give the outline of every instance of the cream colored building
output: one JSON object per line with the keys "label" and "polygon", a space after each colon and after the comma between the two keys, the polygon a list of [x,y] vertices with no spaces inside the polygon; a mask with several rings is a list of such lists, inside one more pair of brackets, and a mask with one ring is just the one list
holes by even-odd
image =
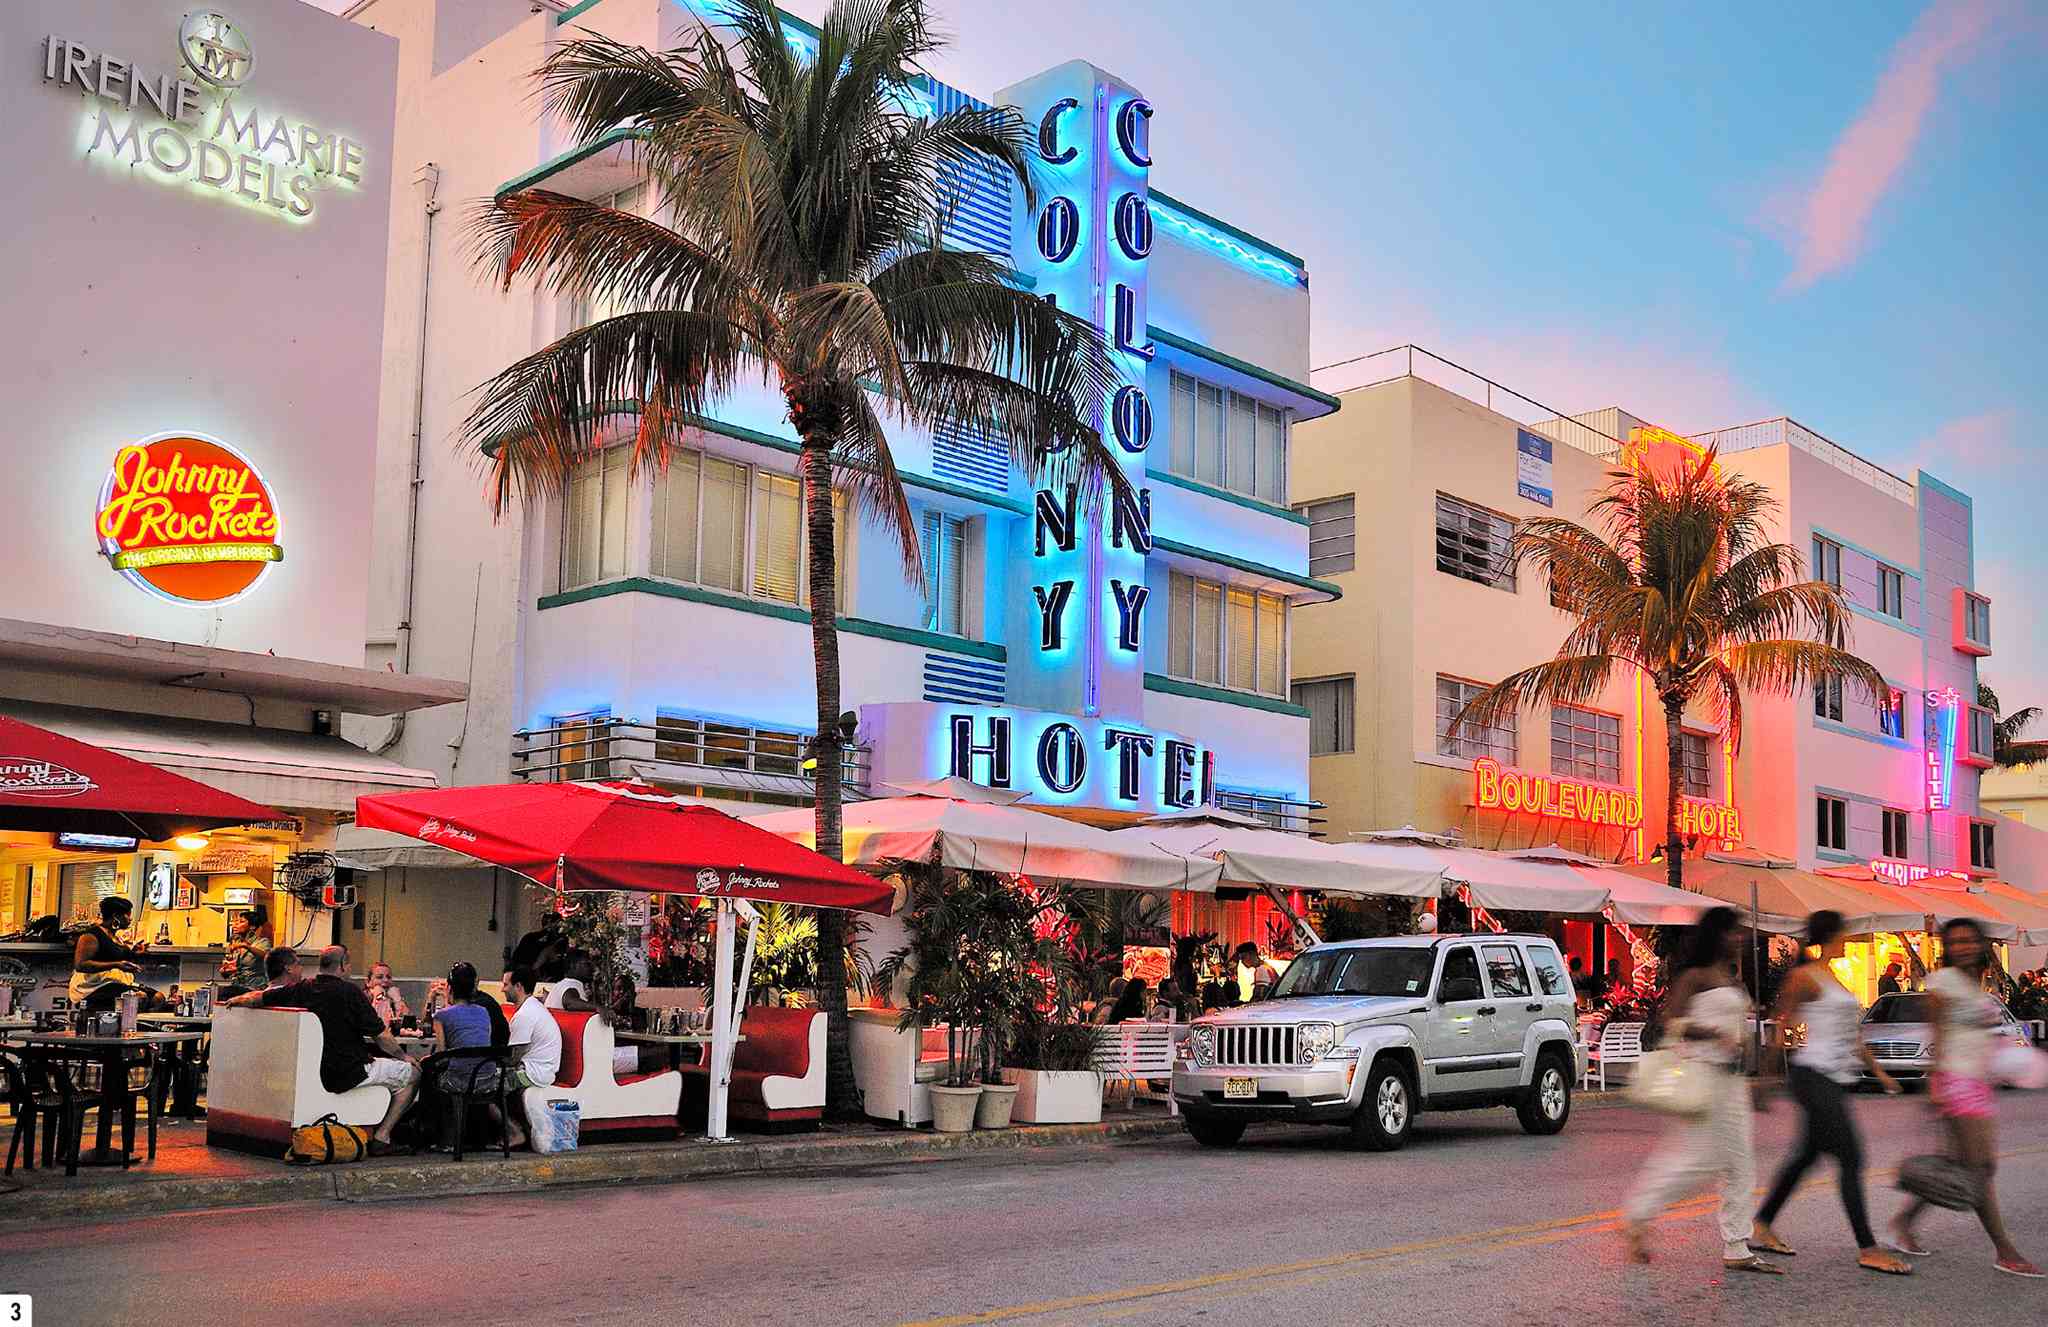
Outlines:
{"label": "cream colored building", "polygon": [[2048,760],[2011,768],[1994,768],[1985,772],[1980,786],[1980,800],[1984,810],[2034,827],[2048,828]]}

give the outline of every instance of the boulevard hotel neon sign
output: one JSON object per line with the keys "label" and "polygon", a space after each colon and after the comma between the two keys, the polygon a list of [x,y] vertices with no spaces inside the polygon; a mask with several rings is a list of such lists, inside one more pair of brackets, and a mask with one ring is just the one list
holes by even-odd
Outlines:
{"label": "boulevard hotel neon sign", "polygon": [[[1634,789],[1503,767],[1494,759],[1483,757],[1474,761],[1474,804],[1478,809],[1529,814],[1603,827],[1636,830],[1644,823],[1643,795]],[[1731,805],[1682,796],[1679,808],[1679,834],[1729,843],[1742,840],[1740,812]]]}

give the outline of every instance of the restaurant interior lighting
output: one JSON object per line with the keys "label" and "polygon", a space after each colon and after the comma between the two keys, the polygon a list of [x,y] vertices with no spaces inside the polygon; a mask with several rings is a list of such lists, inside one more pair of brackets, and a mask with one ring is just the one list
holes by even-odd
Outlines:
{"label": "restaurant interior lighting", "polygon": [[197,852],[206,848],[210,841],[205,835],[180,835],[174,839],[175,846],[183,851]]}

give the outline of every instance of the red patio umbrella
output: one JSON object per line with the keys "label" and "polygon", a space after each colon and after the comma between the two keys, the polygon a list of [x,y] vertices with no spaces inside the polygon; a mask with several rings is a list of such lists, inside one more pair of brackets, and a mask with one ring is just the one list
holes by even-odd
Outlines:
{"label": "red patio umbrella", "polygon": [[123,755],[0,714],[0,829],[40,832],[104,834],[158,841],[204,829],[282,819],[283,813]]}
{"label": "red patio umbrella", "polygon": [[894,891],[873,877],[709,807],[680,802],[643,785],[620,783],[518,783],[417,791],[357,798],[357,824],[416,838],[514,871],[548,888],[676,893],[889,913]]}

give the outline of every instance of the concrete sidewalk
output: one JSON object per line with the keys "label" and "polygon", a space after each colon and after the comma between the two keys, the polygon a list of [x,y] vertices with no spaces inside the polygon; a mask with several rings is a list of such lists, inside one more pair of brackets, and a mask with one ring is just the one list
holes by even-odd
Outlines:
{"label": "concrete sidewalk", "polygon": [[957,1135],[858,1123],[795,1136],[747,1136],[718,1145],[691,1138],[668,1142],[599,1144],[563,1154],[501,1156],[496,1149],[468,1152],[460,1164],[444,1153],[300,1169],[275,1160],[206,1147],[203,1122],[166,1123],[161,1130],[157,1158],[128,1168],[89,1168],[68,1179],[59,1168],[14,1173],[20,1192],[0,1194],[0,1229],[88,1222],[187,1210],[318,1201],[358,1202],[583,1186],[666,1183],[749,1174],[838,1171],[979,1153],[1180,1134],[1181,1124],[1160,1111],[1118,1113],[1095,1125],[1032,1125]]}

